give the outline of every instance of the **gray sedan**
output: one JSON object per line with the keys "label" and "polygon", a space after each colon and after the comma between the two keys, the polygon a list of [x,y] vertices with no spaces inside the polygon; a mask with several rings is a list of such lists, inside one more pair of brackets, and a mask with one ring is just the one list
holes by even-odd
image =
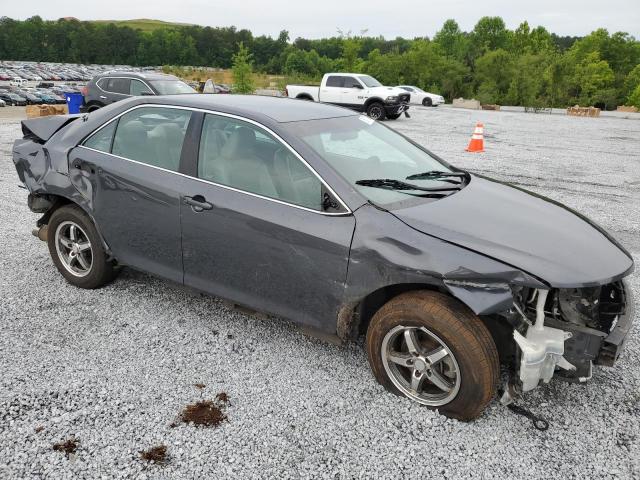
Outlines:
{"label": "gray sedan", "polygon": [[23,137],[14,143],[13,158],[20,179],[29,191],[29,208],[42,214],[34,233],[47,242],[53,262],[67,282],[82,288],[98,288],[113,280],[123,265],[138,269],[260,311],[290,319],[319,334],[347,341],[366,334],[366,350],[375,378],[389,390],[455,418],[469,420],[478,417],[497,391],[501,362],[511,372],[503,398],[506,403],[554,377],[580,382],[590,378],[593,364],[612,365],[619,355],[631,323],[633,302],[623,279],[634,269],[631,256],[600,227],[568,208],[524,190],[462,171],[382,124],[343,108],[268,97],[178,95],[130,98],[85,115],[23,120]]}

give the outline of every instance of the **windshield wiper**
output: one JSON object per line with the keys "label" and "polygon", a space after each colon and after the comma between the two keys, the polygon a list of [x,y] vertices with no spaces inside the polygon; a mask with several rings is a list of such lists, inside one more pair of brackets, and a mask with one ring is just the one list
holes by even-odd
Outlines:
{"label": "windshield wiper", "polygon": [[[410,175],[405,178],[408,180],[439,180],[444,182],[451,183],[456,185],[460,185],[462,179],[468,179],[469,175],[468,172],[449,172],[434,170]],[[451,178],[459,178],[461,181],[455,180],[451,180]]]}
{"label": "windshield wiper", "polygon": [[362,180],[357,180],[355,184],[363,186],[392,190],[397,190],[401,191],[408,190],[431,192],[446,192],[457,191],[462,188],[458,186],[444,187],[423,187],[392,179],[366,179]]}

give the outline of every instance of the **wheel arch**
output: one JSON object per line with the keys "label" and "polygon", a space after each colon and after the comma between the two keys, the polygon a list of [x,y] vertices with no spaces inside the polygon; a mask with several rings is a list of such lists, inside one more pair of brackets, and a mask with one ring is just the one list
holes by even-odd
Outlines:
{"label": "wheel arch", "polygon": [[312,96],[310,94],[306,93],[301,93],[296,96],[296,99],[305,100],[309,101],[308,100],[312,101],[314,100]]}
{"label": "wheel arch", "polygon": [[93,101],[88,102],[86,107],[88,112],[94,111],[98,109],[103,108],[105,105],[100,102],[96,100],[91,100]]}
{"label": "wheel arch", "polygon": [[80,203],[74,199],[61,194],[47,194],[35,195],[30,193],[28,201],[30,209],[36,213],[44,214],[37,220],[36,224],[38,228],[48,225],[50,218],[56,211],[65,206],[70,205],[77,206],[84,213],[85,213],[93,224],[101,240],[106,253],[112,257],[112,252],[108,245],[94,216],[87,206]]}
{"label": "wheel arch", "polygon": [[356,301],[344,304],[338,312],[337,325],[337,336],[343,341],[353,340],[359,336],[365,334],[373,316],[381,307],[394,298],[402,294],[413,291],[426,290],[441,293],[455,300],[479,317],[489,330],[496,343],[503,344],[505,328],[509,331],[513,328],[507,322],[500,319],[492,312],[478,312],[479,300],[475,302],[473,298],[460,295],[454,290],[450,290],[445,284],[427,283],[395,283],[377,289]]}
{"label": "wheel arch", "polygon": [[367,99],[364,104],[363,107],[365,110],[373,103],[380,103],[384,105],[384,102],[382,98],[378,97],[371,97]]}
{"label": "wheel arch", "polygon": [[340,339],[344,341],[355,339],[360,335],[365,333],[374,314],[387,302],[401,294],[412,291],[421,290],[429,290],[448,294],[445,289],[439,287],[433,284],[421,283],[397,283],[384,286],[373,291],[358,300],[343,304],[338,313],[337,326],[337,334]]}

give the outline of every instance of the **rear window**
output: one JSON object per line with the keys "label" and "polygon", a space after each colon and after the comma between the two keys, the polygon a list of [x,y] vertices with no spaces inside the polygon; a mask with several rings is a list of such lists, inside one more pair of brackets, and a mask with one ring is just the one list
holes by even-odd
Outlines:
{"label": "rear window", "polygon": [[181,94],[198,93],[193,88],[184,82],[177,80],[156,80],[151,82],[152,86],[156,89],[159,95],[168,95]]}

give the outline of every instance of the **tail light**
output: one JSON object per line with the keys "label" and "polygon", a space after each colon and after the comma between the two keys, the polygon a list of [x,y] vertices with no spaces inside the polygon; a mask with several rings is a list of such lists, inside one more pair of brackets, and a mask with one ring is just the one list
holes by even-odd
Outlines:
{"label": "tail light", "polygon": [[285,87],[284,91],[284,95],[285,97],[289,97],[288,88]]}

